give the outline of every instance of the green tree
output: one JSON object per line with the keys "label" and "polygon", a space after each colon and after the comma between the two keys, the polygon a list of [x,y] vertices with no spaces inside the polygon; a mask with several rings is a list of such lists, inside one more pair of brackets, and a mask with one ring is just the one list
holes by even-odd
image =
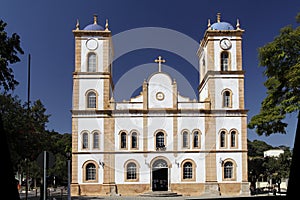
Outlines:
{"label": "green tree", "polygon": [[[20,61],[18,54],[24,54],[24,53],[20,45],[20,36],[14,32],[10,38],[5,30],[6,25],[7,25],[4,21],[0,19],[0,90],[4,91],[13,90],[18,83],[14,77],[13,71],[10,65],[16,63]],[[5,187],[1,188],[8,193],[10,199],[20,199],[17,188],[16,179],[15,181],[14,174],[11,159],[10,150],[7,142],[7,138],[6,131],[3,126],[2,113],[0,113],[0,136],[1,146],[3,150],[3,154],[4,154],[2,162],[6,163],[3,167],[5,178],[3,176],[1,181],[5,182]]]}
{"label": "green tree", "polygon": [[[259,65],[265,68],[264,74],[267,78],[264,84],[267,90],[267,96],[262,102],[260,112],[256,115],[252,117],[247,128],[254,129],[258,135],[264,135],[268,136],[275,133],[279,133],[286,134],[286,130],[287,124],[284,120],[287,114],[294,113],[298,113],[298,120],[294,145],[290,175],[288,186],[288,196],[291,196],[295,193],[297,193],[296,182],[296,177],[299,177],[299,171],[296,166],[296,159],[299,153],[299,139],[297,139],[297,135],[299,135],[300,127],[299,123],[300,99],[300,28],[299,26],[294,29],[290,24],[280,30],[280,34],[271,42],[260,48],[259,49]],[[298,13],[295,20],[300,24],[300,13]]]}
{"label": "green tree", "polygon": [[14,79],[13,69],[8,65],[16,63],[20,61],[18,54],[24,54],[24,53],[20,45],[20,38],[18,34],[14,33],[13,33],[11,37],[8,36],[6,30],[5,32],[5,27],[8,25],[2,20],[0,20],[0,86],[2,86],[5,91],[12,90],[14,90],[16,85],[18,85],[18,81]]}
{"label": "green tree", "polygon": [[273,41],[260,48],[259,49],[259,65],[265,68],[264,74],[267,78],[264,84],[267,90],[267,97],[263,100],[259,114],[252,117],[248,125],[249,129],[255,129],[258,135],[264,135],[268,136],[275,133],[286,133],[287,124],[283,121],[288,113],[299,112],[300,108],[300,92],[299,88],[300,84],[300,27],[294,28],[290,25],[280,29],[280,35],[276,37]]}

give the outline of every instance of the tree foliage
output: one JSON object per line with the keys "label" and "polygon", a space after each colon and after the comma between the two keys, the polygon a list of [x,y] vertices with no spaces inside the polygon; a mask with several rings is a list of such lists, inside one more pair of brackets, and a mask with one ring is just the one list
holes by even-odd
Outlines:
{"label": "tree foliage", "polygon": [[20,61],[18,54],[24,54],[24,53],[20,45],[20,38],[18,34],[14,33],[13,33],[11,37],[7,36],[7,31],[6,33],[5,28],[7,24],[2,20],[0,20],[0,88],[1,90],[1,85],[5,91],[12,90],[14,90],[16,85],[18,85],[18,81],[14,78],[13,69],[8,65],[16,63]]}
{"label": "tree foliage", "polygon": [[[264,84],[267,90],[267,97],[263,100],[259,114],[253,116],[248,125],[249,129],[255,129],[258,135],[264,135],[268,136],[274,133],[281,133],[285,134],[287,125],[284,121],[287,114],[299,111],[300,109],[300,27],[294,28],[290,25],[281,29],[279,36],[275,37],[274,41],[267,44],[259,49],[259,65],[265,68],[264,74],[267,78]],[[300,16],[298,13],[297,18],[300,22]]]}

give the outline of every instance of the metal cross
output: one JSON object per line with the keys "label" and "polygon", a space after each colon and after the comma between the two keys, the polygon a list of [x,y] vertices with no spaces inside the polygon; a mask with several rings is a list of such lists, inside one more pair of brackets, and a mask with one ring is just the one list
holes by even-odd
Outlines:
{"label": "metal cross", "polygon": [[164,59],[163,60],[161,56],[158,56],[158,59],[155,59],[155,62],[158,63],[158,71],[161,72],[161,63],[165,63],[166,61]]}

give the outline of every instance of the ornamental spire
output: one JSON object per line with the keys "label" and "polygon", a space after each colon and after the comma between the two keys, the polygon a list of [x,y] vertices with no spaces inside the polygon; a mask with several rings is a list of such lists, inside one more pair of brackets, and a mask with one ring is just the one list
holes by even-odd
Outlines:
{"label": "ornamental spire", "polygon": [[105,30],[105,31],[109,31],[108,19],[106,19]]}
{"label": "ornamental spire", "polygon": [[76,29],[77,30],[79,30],[80,26],[79,24],[79,20],[77,18]]}
{"label": "ornamental spire", "polygon": [[217,13],[217,22],[219,23],[221,20],[221,13]]}
{"label": "ornamental spire", "polygon": [[98,15],[94,14],[94,24],[97,24],[97,16]]}
{"label": "ornamental spire", "polygon": [[236,29],[239,30],[240,30],[240,26],[239,19],[237,19]]}

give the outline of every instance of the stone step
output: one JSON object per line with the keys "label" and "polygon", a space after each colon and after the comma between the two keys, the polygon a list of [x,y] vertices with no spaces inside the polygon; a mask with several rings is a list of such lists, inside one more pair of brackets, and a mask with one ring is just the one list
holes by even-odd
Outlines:
{"label": "stone step", "polygon": [[147,192],[140,195],[140,196],[147,197],[172,197],[181,196],[183,195],[174,192],[166,191],[149,191],[151,192]]}

